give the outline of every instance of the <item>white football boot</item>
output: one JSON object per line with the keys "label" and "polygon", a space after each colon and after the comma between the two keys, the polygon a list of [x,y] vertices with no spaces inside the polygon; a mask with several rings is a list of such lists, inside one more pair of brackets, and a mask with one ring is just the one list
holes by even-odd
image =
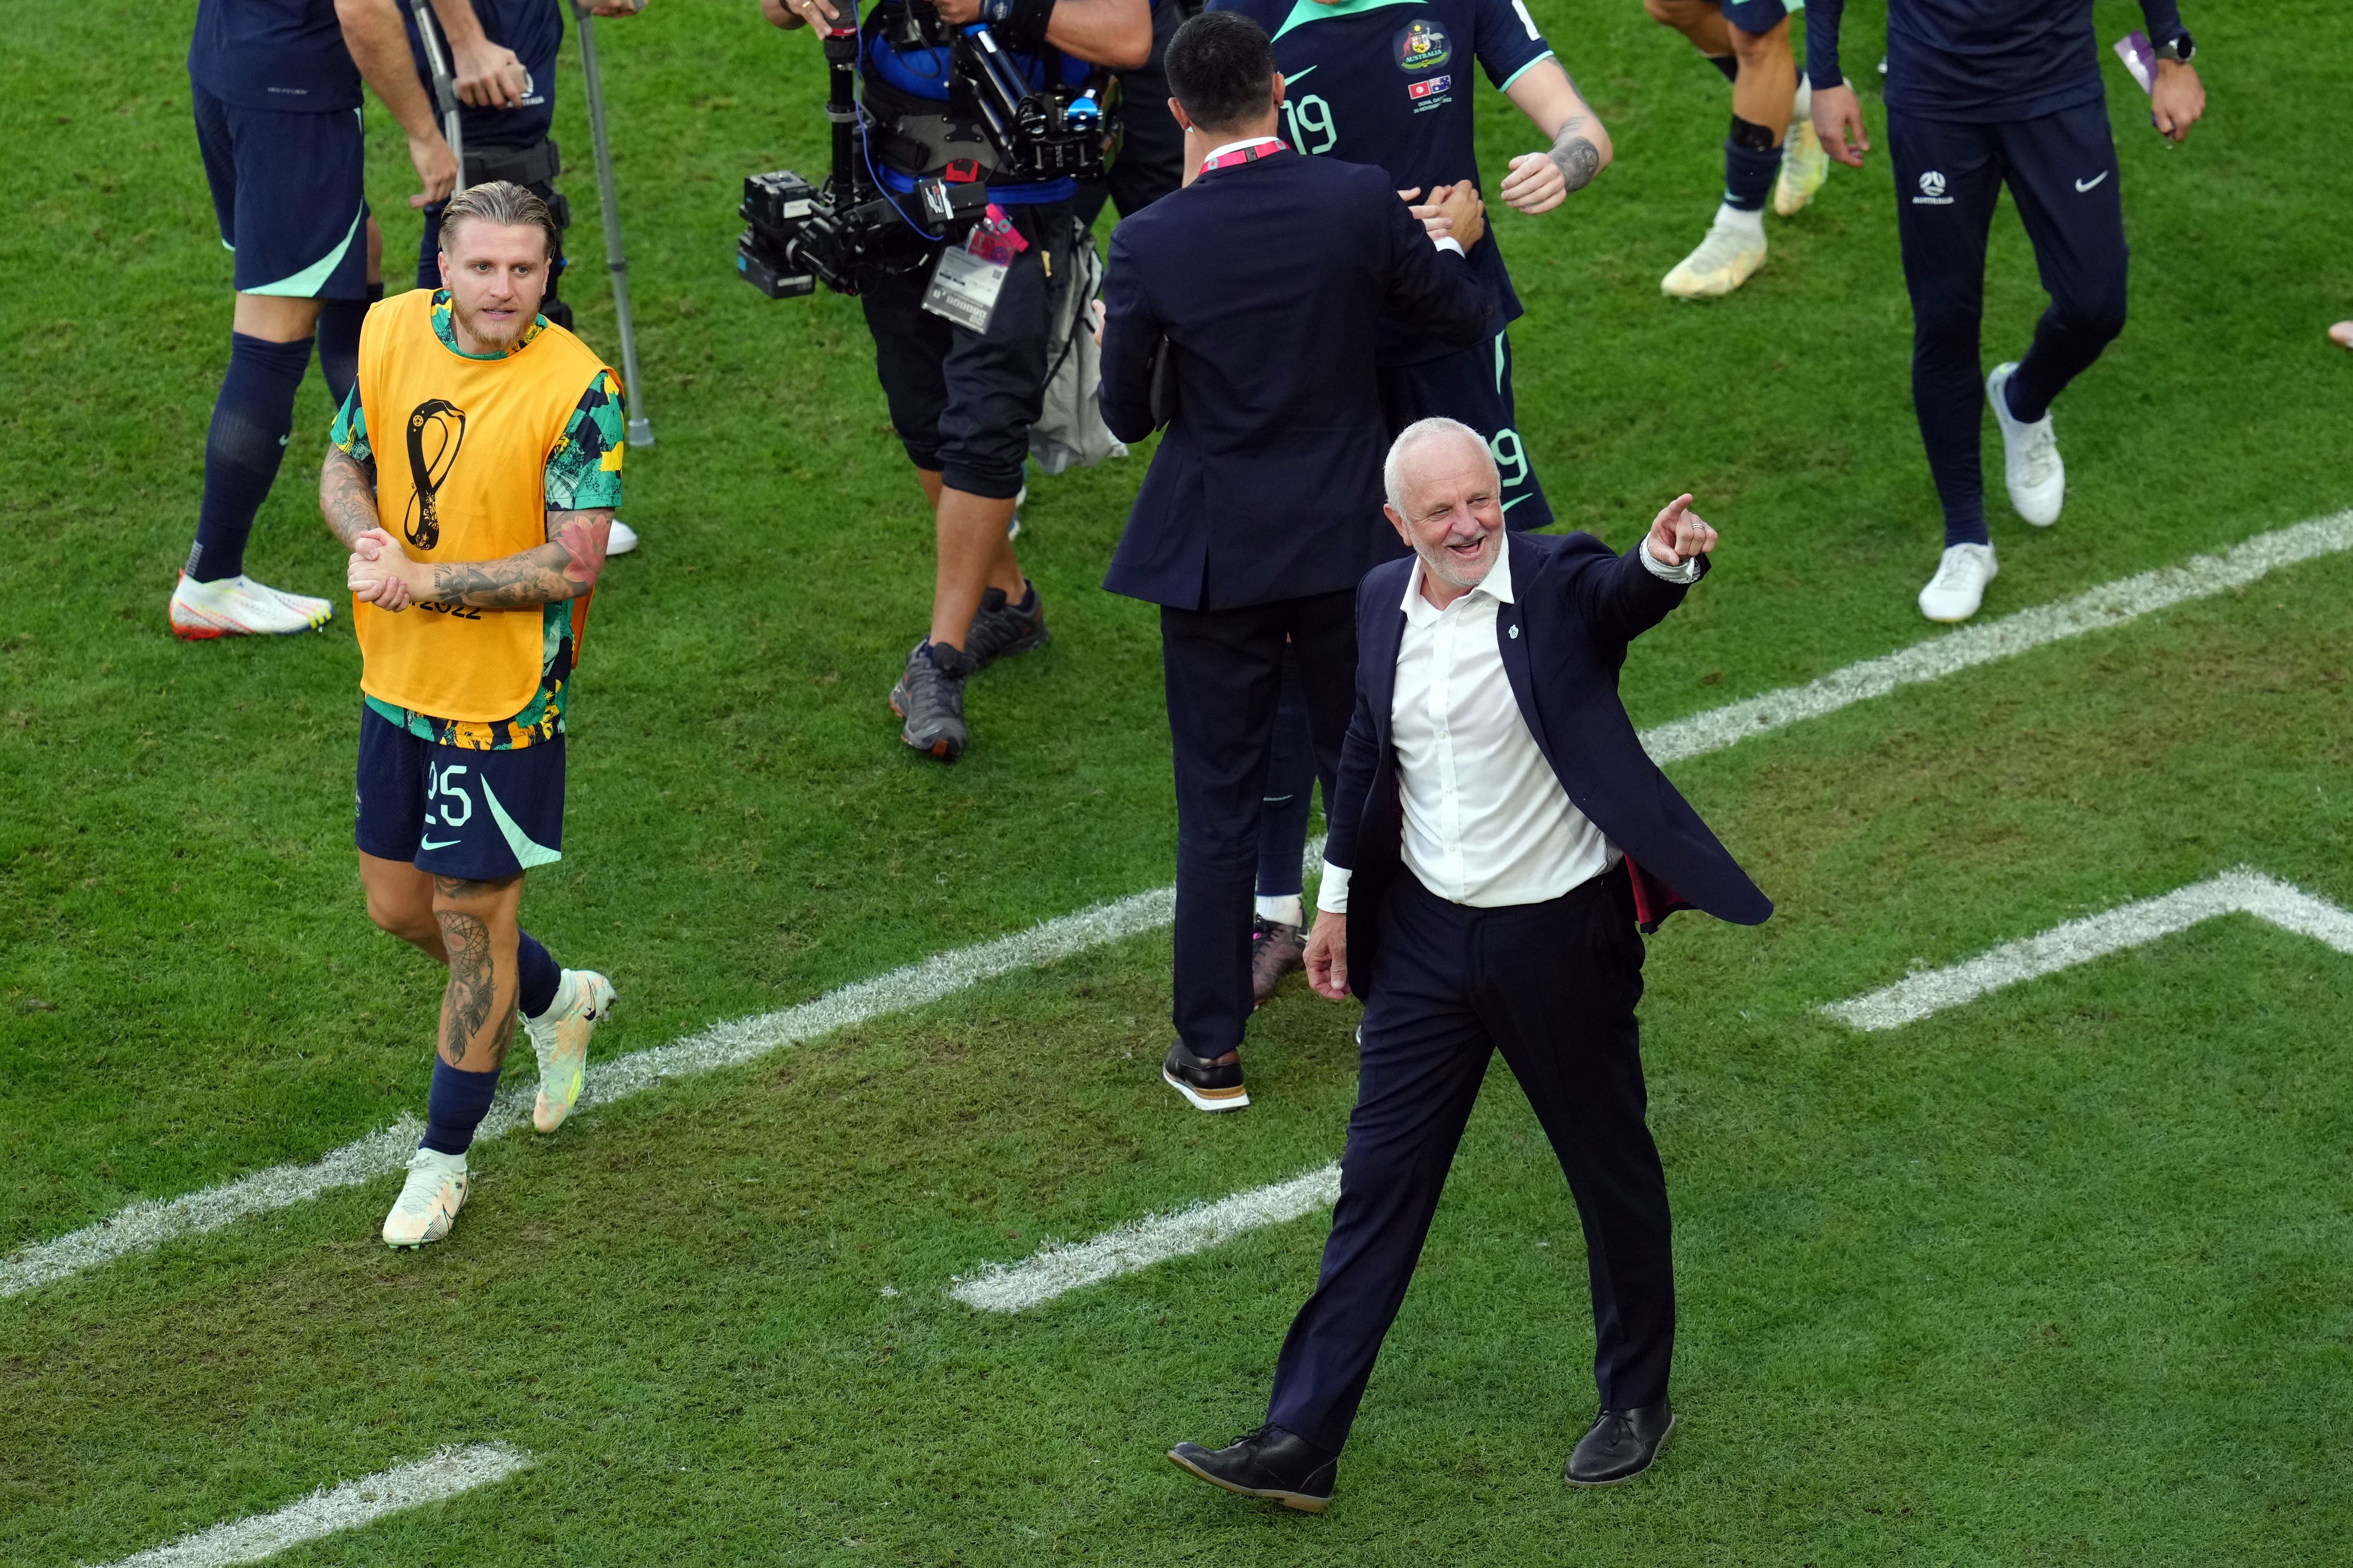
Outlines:
{"label": "white football boot", "polygon": [[168,605],[169,626],[175,636],[192,641],[237,635],[288,635],[318,629],[331,618],[334,609],[328,600],[284,593],[261,584],[242,574],[212,582],[198,582],[182,574]]}
{"label": "white football boot", "polygon": [[2007,401],[2006,389],[2018,366],[2015,362],[1998,365],[1987,379],[1987,394],[1997,417],[2004,443],[2006,488],[2017,515],[2037,527],[2049,527],[2058,520],[2063,500],[2064,466],[2056,448],[2052,414],[2047,411],[2042,419],[2030,424],[2012,417]]}
{"label": "white football boot", "polygon": [[572,1111],[583,1086],[586,1058],[593,1033],[617,1003],[615,989],[601,973],[566,970],[562,973],[558,992],[548,1011],[539,1018],[524,1018],[524,1026],[533,1042],[539,1065],[540,1082],[533,1112],[533,1128],[543,1134],[557,1130]]}
{"label": "white football boot", "polygon": [[1788,217],[1803,209],[1824,184],[1831,161],[1810,121],[1810,86],[1800,78],[1783,145],[1784,156],[1773,192],[1772,206],[1778,216]]}
{"label": "white football boot", "polygon": [[1746,213],[1722,205],[1703,242],[1662,280],[1663,293],[1683,299],[1719,298],[1735,290],[1766,263],[1767,250],[1760,213]]}
{"label": "white football boot", "polygon": [[1918,605],[1926,618],[1943,623],[1958,623],[1969,619],[1980,606],[1985,587],[1999,574],[1993,545],[1965,543],[1946,547],[1936,574],[1918,594]]}
{"label": "white football boot", "polygon": [[421,1147],[411,1157],[405,1186],[383,1224],[383,1239],[395,1248],[416,1248],[441,1239],[448,1234],[469,1193],[469,1176],[464,1154],[449,1155]]}
{"label": "white football boot", "polygon": [[611,522],[608,534],[607,558],[634,552],[639,545],[639,535],[626,523],[616,518]]}

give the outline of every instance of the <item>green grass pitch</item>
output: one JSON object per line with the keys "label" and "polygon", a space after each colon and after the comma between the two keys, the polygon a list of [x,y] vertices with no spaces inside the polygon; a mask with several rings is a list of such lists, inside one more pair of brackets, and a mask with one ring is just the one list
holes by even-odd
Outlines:
{"label": "green grass pitch", "polygon": [[[478,1192],[448,1243],[393,1256],[376,1239],[388,1178],[0,1300],[0,1562],[103,1563],[459,1442],[507,1441],[537,1461],[517,1479],[284,1554],[290,1563],[2314,1563],[2341,1558],[2353,1520],[2343,1415],[2353,1403],[2353,968],[2312,941],[2233,917],[1878,1035],[1832,1023],[1820,1005],[2242,862],[2353,906],[2352,558],[2329,556],[2227,595],[1865,703],[1673,769],[1780,908],[1755,932],[1679,917],[1651,945],[1645,1042],[1680,1249],[1679,1436],[1654,1475],[1609,1494],[1569,1493],[1557,1471],[1592,1403],[1582,1248],[1559,1173],[1506,1073],[1494,1073],[1324,1519],[1243,1505],[1177,1476],[1160,1450],[1255,1426],[1282,1327],[1312,1283],[1324,1226],[1308,1217],[1004,1318],[949,1299],[952,1276],[1332,1159],[1351,1099],[1353,1013],[1290,989],[1252,1025],[1249,1112],[1197,1117],[1155,1080],[1166,1037],[1166,936],[1136,938],[478,1150]],[[630,456],[628,517],[648,541],[599,592],[575,708],[568,859],[533,877],[524,917],[564,961],[612,973],[626,1004],[599,1054],[640,1049],[1171,879],[1174,832],[1153,612],[1096,587],[1145,457],[1034,486],[1021,543],[1057,641],[975,683],[973,753],[944,770],[900,748],[882,696],[925,615],[931,524],[885,420],[854,300],[765,301],[729,276],[741,175],[824,161],[818,52],[735,0],[658,0],[643,17],[600,26],[657,448]],[[185,7],[20,0],[0,60],[0,110],[17,213],[0,246],[0,1251],[337,1145],[423,1108],[437,973],[366,922],[349,859],[356,656],[348,635],[181,646],[163,608],[192,525],[228,310],[188,114]],[[1563,521],[1623,543],[1679,489],[1725,531],[1719,573],[1632,656],[1625,690],[1645,726],[1816,676],[1927,636],[1911,604],[1940,541],[1907,395],[1908,335],[1884,148],[1771,234],[1771,265],[1730,301],[1682,307],[1656,289],[1712,210],[1726,100],[1719,79],[1630,0],[1533,0],[1537,17],[1616,139],[1616,166],[1553,216],[1492,215],[1529,311],[1514,331],[1524,433]],[[2122,69],[2106,61],[2134,257],[2132,325],[2058,407],[2072,496],[2048,533],[1996,510],[1996,616],[2345,507],[2353,363],[2320,335],[2353,309],[2341,16],[2310,0],[2192,7],[2211,111],[2184,148],[2162,146]],[[251,554],[257,576],[323,594],[342,566],[312,504],[325,399],[315,378]],[[575,57],[560,85],[582,329],[614,344]],[[2022,233],[2006,210],[1994,234],[1986,353],[2013,357],[2042,304]],[[396,279],[416,239],[401,142],[371,104],[371,183]],[[1525,121],[1486,94],[1482,168],[1532,145]],[[1880,16],[1852,17],[1850,66],[1870,90]],[[2100,0],[2103,40],[2141,25],[2135,6]]]}

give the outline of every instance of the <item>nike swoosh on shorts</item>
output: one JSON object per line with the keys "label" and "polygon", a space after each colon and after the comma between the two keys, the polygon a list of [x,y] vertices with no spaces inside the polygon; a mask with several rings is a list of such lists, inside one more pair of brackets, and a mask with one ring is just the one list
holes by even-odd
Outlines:
{"label": "nike swoosh on shorts", "polygon": [[420,849],[425,850],[430,850],[453,846],[460,842],[459,840],[434,841],[423,838],[420,842]]}
{"label": "nike swoosh on shorts", "polygon": [[2078,194],[2087,192],[2104,182],[2108,176],[2108,172],[2105,171],[2100,174],[2087,182],[2080,179],[2074,182],[2074,187]]}

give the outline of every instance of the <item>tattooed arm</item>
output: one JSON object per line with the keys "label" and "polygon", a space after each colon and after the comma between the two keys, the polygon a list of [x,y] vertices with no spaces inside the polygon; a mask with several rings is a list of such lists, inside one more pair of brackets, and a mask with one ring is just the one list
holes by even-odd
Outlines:
{"label": "tattooed arm", "polygon": [[1585,187],[1611,160],[1613,150],[1608,133],[1556,60],[1545,59],[1527,68],[1508,89],[1508,95],[1538,128],[1554,138],[1550,152],[1515,156],[1499,193],[1503,200],[1519,211],[1533,215],[1551,210],[1573,192]]}
{"label": "tattooed arm", "polygon": [[[410,560],[396,540],[378,527],[355,539],[349,575],[353,591],[368,598],[367,584],[396,584],[400,605],[387,605],[381,596],[372,601],[390,609],[413,602],[495,609],[522,609],[580,597],[594,589],[605,563],[613,510],[608,508],[579,510],[550,510],[545,514],[548,543],[496,560],[469,563],[422,563]],[[364,552],[372,544],[375,555]]]}

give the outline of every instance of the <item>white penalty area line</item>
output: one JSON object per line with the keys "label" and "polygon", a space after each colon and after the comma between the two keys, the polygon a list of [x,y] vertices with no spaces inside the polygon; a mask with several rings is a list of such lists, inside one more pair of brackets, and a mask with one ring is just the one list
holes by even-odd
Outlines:
{"label": "white penalty area line", "polygon": [[120,1561],[109,1568],[210,1568],[259,1562],[300,1544],[359,1528],[387,1515],[446,1499],[501,1480],[533,1463],[529,1455],[501,1444],[483,1444],[445,1448],[427,1458],[320,1491],[270,1513],[224,1523]]}
{"label": "white penalty area line", "polygon": [[1334,1205],[1340,1187],[1340,1167],[1336,1162],[1279,1183],[1237,1194],[1221,1200],[1125,1224],[1078,1245],[1051,1244],[1018,1265],[987,1264],[977,1276],[955,1279],[948,1294],[979,1310],[1016,1313],[1074,1289],[1215,1247],[1250,1231],[1282,1223]]}
{"label": "white penalty area line", "polygon": [[1914,974],[1892,985],[1825,1007],[1821,1010],[1862,1031],[1891,1030],[2011,984],[2080,965],[2109,953],[2142,945],[2224,914],[2246,913],[2285,930],[2315,938],[2339,952],[2353,956],[2353,911],[2242,866],[2166,894],[2063,923],[2042,933],[2000,946],[1959,964]]}
{"label": "white penalty area line", "polygon": [[[2120,626],[2157,609],[2241,587],[2283,566],[2353,548],[2353,510],[2253,537],[2227,551],[2099,586],[2072,599],[1972,626],[1833,672],[1803,686],[1783,689],[1645,731],[1641,742],[1662,764],[1689,759],[1894,690],[2093,631]],[[952,952],[839,990],[798,1006],[720,1025],[665,1047],[591,1064],[581,1104],[605,1103],[673,1079],[733,1066],[846,1026],[936,1001],[987,979],[1167,926],[1173,918],[1174,889],[1163,888],[1084,910],[995,941]],[[0,1261],[0,1300],[252,1215],[270,1212],[402,1169],[421,1130],[412,1117],[330,1152],[314,1163],[281,1166],[170,1200],[142,1200],[90,1226],[20,1248]],[[477,1137],[497,1137],[522,1123],[532,1089],[519,1084],[502,1092]]]}

